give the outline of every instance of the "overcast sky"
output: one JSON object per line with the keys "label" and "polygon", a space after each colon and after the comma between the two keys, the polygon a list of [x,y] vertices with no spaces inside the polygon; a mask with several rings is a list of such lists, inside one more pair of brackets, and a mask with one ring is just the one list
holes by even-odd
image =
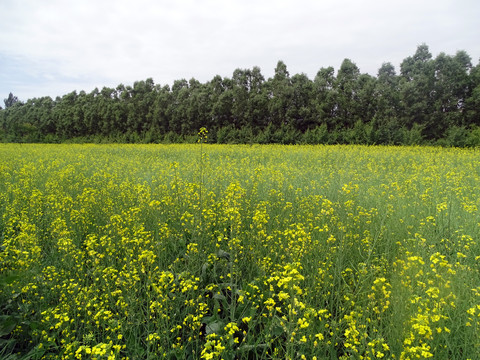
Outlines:
{"label": "overcast sky", "polygon": [[195,78],[202,82],[210,81],[216,74],[230,78],[235,69],[259,66],[265,78],[270,78],[279,59],[284,61],[290,74],[305,73],[312,80],[321,67],[333,66],[337,71],[343,59],[348,58],[358,65],[361,72],[375,75],[383,62],[391,62],[399,73],[399,64],[405,58],[414,54],[418,45],[426,43],[435,58],[441,51],[453,56],[458,50],[466,50],[475,66],[480,59],[480,0],[232,0],[19,0],[0,0],[0,106],[11,91],[22,100],[44,96],[61,96],[74,90],[90,92],[96,87],[115,87],[119,84],[132,85],[134,81],[152,78],[156,84],[172,85],[174,80]]}

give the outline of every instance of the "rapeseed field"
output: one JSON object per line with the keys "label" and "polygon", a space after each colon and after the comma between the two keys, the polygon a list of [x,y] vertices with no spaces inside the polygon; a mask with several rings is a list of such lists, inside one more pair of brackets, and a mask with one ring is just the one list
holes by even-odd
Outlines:
{"label": "rapeseed field", "polygon": [[445,149],[430,147],[187,145],[48,145],[0,144],[0,359],[436,359],[480,359],[480,153],[476,150]]}

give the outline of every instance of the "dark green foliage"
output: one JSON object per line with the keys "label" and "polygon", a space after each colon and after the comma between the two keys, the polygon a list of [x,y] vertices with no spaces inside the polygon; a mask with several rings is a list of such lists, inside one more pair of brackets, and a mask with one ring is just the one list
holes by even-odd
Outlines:
{"label": "dark green foliage", "polygon": [[8,108],[19,102],[18,97],[13,95],[10,91],[9,95],[4,101],[5,108]]}
{"label": "dark green foliage", "polygon": [[151,78],[136,82],[131,86],[119,85],[115,88],[94,89],[91,93],[74,91],[54,100],[48,97],[30,99],[24,103],[11,93],[4,101],[5,109],[0,108],[0,142],[96,142],[159,143],[194,142],[199,128],[204,127],[210,131],[209,142],[228,143],[337,144],[436,144],[444,146],[477,146],[479,142],[480,111],[480,63],[473,67],[470,56],[464,51],[459,51],[453,56],[441,53],[434,59],[427,45],[421,44],[415,53],[402,61],[398,76],[392,63],[383,63],[376,77],[362,73],[353,61],[345,58],[336,74],[333,67],[321,68],[313,80],[302,74],[290,75],[284,62],[278,61],[273,77],[266,80],[257,66],[250,69],[235,69],[231,78],[216,76],[209,82],[202,83],[193,78],[188,81],[184,79],[174,81],[173,86],[155,84]]}

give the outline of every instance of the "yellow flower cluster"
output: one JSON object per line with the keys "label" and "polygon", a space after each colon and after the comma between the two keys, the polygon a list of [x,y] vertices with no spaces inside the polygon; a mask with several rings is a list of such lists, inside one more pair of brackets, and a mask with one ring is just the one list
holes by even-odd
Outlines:
{"label": "yellow flower cluster", "polygon": [[199,143],[187,145],[52,145],[0,144],[0,309],[3,321],[0,336],[0,354],[14,358],[65,359],[155,359],[160,358],[225,359],[480,359],[480,266],[480,158],[477,150],[405,147],[327,146],[225,146],[207,144],[207,131],[202,128]]}

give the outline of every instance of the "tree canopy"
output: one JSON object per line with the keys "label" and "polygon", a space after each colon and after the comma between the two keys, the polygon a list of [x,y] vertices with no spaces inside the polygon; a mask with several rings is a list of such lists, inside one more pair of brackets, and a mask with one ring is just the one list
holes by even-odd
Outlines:
{"label": "tree canopy", "polygon": [[16,103],[18,103],[18,97],[14,96],[10,91],[9,95],[4,101],[5,108],[8,108],[12,106]]}
{"label": "tree canopy", "polygon": [[375,77],[361,72],[353,60],[345,59],[336,73],[333,67],[321,68],[313,80],[304,74],[291,75],[283,61],[278,62],[272,78],[265,79],[258,67],[234,70],[231,78],[218,75],[204,84],[193,78],[176,80],[171,86],[156,84],[151,78],[136,82],[131,86],[120,84],[115,88],[94,89],[90,93],[73,91],[55,99],[46,96],[21,102],[12,93],[4,100],[5,108],[0,110],[0,140],[15,142],[53,142],[76,141],[115,142],[170,142],[193,141],[200,127],[209,129],[209,141],[224,143],[297,143],[436,144],[462,146],[480,145],[480,65],[473,66],[470,56],[464,51],[459,51],[454,55],[440,54],[434,58],[427,45],[421,44],[413,55],[403,59],[398,73],[391,63],[383,63]]}

